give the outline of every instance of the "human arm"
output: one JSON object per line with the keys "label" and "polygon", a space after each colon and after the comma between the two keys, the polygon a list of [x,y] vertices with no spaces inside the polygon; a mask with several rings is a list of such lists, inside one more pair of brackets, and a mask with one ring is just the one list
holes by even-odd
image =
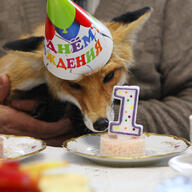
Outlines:
{"label": "human arm", "polygon": [[23,101],[24,100],[19,101],[19,100],[12,102],[12,106],[7,106],[2,104],[7,95],[9,90],[9,81],[7,76],[3,74],[0,78],[0,103],[1,101],[0,108],[0,133],[3,134],[7,134],[20,135],[31,136],[37,138],[42,139],[46,141],[48,145],[61,146],[61,145],[64,140],[69,138],[75,135],[71,122],[69,118],[64,118],[60,120],[57,122],[49,123],[35,119],[24,112],[22,111],[30,110],[30,107],[32,111],[32,109],[35,105],[34,101],[29,100]]}
{"label": "human arm", "polygon": [[192,29],[191,20],[192,2],[189,0],[187,0],[183,3],[177,0],[171,0],[167,2],[167,7],[165,8],[163,17],[164,19],[162,34],[162,51],[161,56],[159,61],[160,65],[157,67],[156,65],[156,73],[160,73],[160,80],[161,84],[160,91],[161,97],[157,99],[158,98],[145,99],[141,100],[139,104],[138,115],[138,121],[136,122],[143,124],[146,131],[171,134],[184,137],[188,139],[189,137],[189,122],[188,118],[192,113],[192,48],[192,40],[191,35]]}
{"label": "human arm", "polygon": [[166,97],[162,100],[153,99],[145,101],[141,101],[139,104],[138,113],[137,123],[141,123],[144,127],[144,131],[151,132],[166,134],[170,134],[182,137],[189,139],[189,123],[188,118],[191,113],[192,115],[192,89],[188,88],[190,89],[186,89],[174,96],[168,96]]}

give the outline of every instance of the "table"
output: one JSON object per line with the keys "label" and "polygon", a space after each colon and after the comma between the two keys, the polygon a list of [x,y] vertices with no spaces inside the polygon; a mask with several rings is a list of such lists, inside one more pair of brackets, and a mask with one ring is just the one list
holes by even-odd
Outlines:
{"label": "table", "polygon": [[108,167],[97,164],[87,159],[77,156],[65,151],[63,148],[57,147],[47,147],[45,150],[31,157],[22,160],[22,163],[28,163],[41,160],[45,161],[58,160],[64,160],[70,162],[70,168],[77,171],[81,170],[84,174],[88,175],[95,184],[101,188],[98,192],[129,192],[127,191],[134,192],[154,192],[158,185],[160,183],[166,179],[179,175],[180,174],[168,166],[167,161],[162,162],[156,165],[145,167],[127,167],[122,168]]}

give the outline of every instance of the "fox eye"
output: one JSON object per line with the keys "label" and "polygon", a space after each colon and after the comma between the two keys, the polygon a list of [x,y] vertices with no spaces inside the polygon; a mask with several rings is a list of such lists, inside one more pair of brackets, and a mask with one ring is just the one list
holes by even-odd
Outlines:
{"label": "fox eye", "polygon": [[113,79],[114,75],[114,71],[113,71],[109,73],[108,73],[105,77],[103,81],[105,83],[106,83]]}
{"label": "fox eye", "polygon": [[82,89],[82,86],[80,84],[72,82],[68,82],[70,87],[75,88],[73,89],[78,89],[78,90]]}

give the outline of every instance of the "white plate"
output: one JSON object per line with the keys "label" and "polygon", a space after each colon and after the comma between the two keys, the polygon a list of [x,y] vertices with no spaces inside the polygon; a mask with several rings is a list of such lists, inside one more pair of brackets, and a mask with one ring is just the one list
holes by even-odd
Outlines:
{"label": "white plate", "polygon": [[46,147],[45,141],[44,143],[43,141],[30,137],[21,136],[5,135],[0,135],[0,139],[1,137],[3,139],[4,151],[4,158],[0,159],[1,160],[9,160],[22,159],[29,156],[33,155],[45,149]]}
{"label": "white plate", "polygon": [[181,153],[185,151],[190,145],[190,144],[186,139],[177,137],[170,135],[165,135],[150,133],[143,133],[146,137],[146,151],[145,155],[136,157],[130,157],[106,156],[102,156],[99,151],[100,145],[100,135],[102,134],[90,134],[68,140],[64,142],[63,147],[68,151],[80,156],[87,158],[96,162],[108,165],[115,165],[119,166],[123,165],[143,165],[145,164],[157,162],[163,159],[172,157]]}
{"label": "white plate", "polygon": [[190,152],[191,153],[186,153],[175,157],[169,160],[169,166],[173,168],[175,170],[183,174],[190,175],[192,175],[192,153]]}

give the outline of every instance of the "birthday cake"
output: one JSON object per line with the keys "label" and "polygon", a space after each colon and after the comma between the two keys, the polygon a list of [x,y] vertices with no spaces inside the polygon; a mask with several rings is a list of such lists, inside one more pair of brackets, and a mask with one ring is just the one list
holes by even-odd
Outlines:
{"label": "birthday cake", "polygon": [[119,116],[119,120],[117,121],[111,121],[109,125],[109,133],[101,136],[100,143],[100,151],[101,155],[110,156],[140,156],[145,154],[145,137],[142,133],[143,127],[144,126],[136,124],[136,119],[138,100],[139,91],[139,87],[135,86],[115,86],[114,89],[113,94],[116,99],[120,99],[121,103]]}
{"label": "birthday cake", "polygon": [[111,136],[107,134],[101,136],[101,140],[100,142],[101,146],[100,151],[102,155],[113,156],[137,156],[144,155],[145,151],[145,137],[143,136],[138,137],[132,136],[119,135],[115,136]]}

